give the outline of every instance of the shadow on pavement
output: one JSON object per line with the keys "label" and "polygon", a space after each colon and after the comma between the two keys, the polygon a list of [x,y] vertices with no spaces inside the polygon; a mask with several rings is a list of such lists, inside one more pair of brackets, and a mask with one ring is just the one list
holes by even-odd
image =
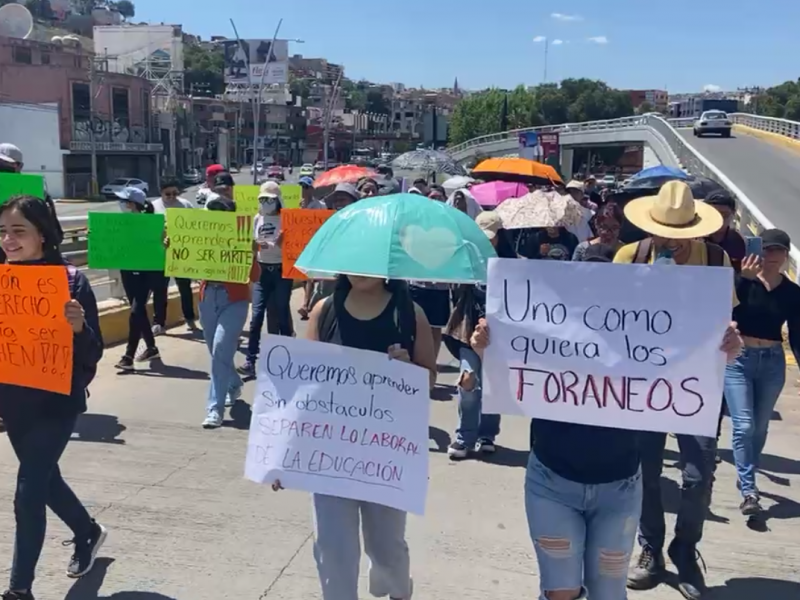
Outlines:
{"label": "shadow on pavement", "polygon": [[114,559],[108,558],[98,558],[92,571],[74,583],[63,600],[176,600],[175,598],[155,592],[141,591],[124,591],[116,592],[108,596],[99,595],[106,574]]}
{"label": "shadow on pavement", "polygon": [[116,444],[121,445],[126,443],[124,440],[117,437],[126,430],[126,426],[118,422],[118,417],[111,415],[86,413],[79,416],[77,420],[71,441],[77,441],[101,443]]}
{"label": "shadow on pavement", "polygon": [[781,580],[762,578],[736,578],[728,580],[724,585],[708,588],[708,600],[779,600],[800,598],[800,583]]}
{"label": "shadow on pavement", "polygon": [[138,376],[181,379],[204,380],[210,379],[207,372],[174,365],[168,365],[159,360],[151,362],[149,369],[126,371],[119,372],[118,375],[123,376]]}
{"label": "shadow on pavement", "polygon": [[450,435],[445,431],[436,427],[429,426],[429,440],[433,440],[436,445],[436,448],[432,448],[428,451],[436,453],[446,453],[451,441]]}
{"label": "shadow on pavement", "polygon": [[223,421],[223,427],[229,427],[241,430],[248,430],[250,427],[252,416],[252,409],[249,403],[239,399],[229,410],[231,420]]}
{"label": "shadow on pavement", "polygon": [[479,459],[483,462],[494,465],[509,467],[515,467],[526,468],[529,460],[530,454],[530,450],[521,450],[504,447],[497,445],[494,454],[481,454]]}
{"label": "shadow on pavement", "polygon": [[[800,475],[800,461],[770,454],[763,454],[759,462],[759,470],[792,475]],[[723,461],[733,465],[736,464],[734,462],[732,450],[726,449],[720,449],[719,454]]]}

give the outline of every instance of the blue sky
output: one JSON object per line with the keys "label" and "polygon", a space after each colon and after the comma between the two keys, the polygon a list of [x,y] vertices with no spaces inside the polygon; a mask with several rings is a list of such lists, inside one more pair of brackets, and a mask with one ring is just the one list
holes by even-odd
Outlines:
{"label": "blue sky", "polygon": [[749,85],[769,85],[800,77],[800,37],[797,32],[800,15],[799,0],[716,1],[704,0],[571,0],[303,0],[225,0],[221,3],[201,0],[135,0],[138,20],[182,24],[185,31],[207,38],[213,35],[234,36],[228,19],[233,17],[242,38],[271,38],[279,17],[284,19],[280,37],[303,39],[305,44],[292,44],[289,51],[344,64],[347,77],[382,82],[401,82],[409,86],[450,87],[457,76],[462,88],[512,87],[520,83],[537,85],[544,77],[544,43],[533,41],[538,35],[549,38],[548,81],[572,77],[589,77],[603,80],[618,88],[665,88],[673,93],[701,91],[704,86],[717,86],[727,90]]}

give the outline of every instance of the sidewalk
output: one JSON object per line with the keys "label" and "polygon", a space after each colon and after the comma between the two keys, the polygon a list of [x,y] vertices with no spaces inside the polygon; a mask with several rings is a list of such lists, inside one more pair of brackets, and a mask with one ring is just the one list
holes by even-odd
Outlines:
{"label": "sidewalk", "polygon": [[[226,427],[212,432],[201,429],[207,390],[208,355],[204,343],[181,328],[157,340],[166,366],[159,371],[120,375],[112,368],[122,349],[108,349],[91,388],[90,412],[82,417],[74,440],[61,463],[65,476],[110,534],[94,572],[76,583],[63,575],[71,549],[60,546],[69,533],[52,513],[34,592],[39,600],[262,600],[308,600],[321,597],[312,554],[311,508],[307,494],[288,491],[276,493],[242,479],[250,410],[240,402]],[[432,401],[429,505],[425,518],[410,517],[408,534],[417,600],[514,600],[537,597],[537,570],[525,518],[522,495],[529,425],[525,419],[505,419],[499,443],[504,447],[491,462],[451,463],[444,454],[456,423],[456,404],[451,401]],[[749,531],[739,513],[730,451],[724,449],[715,490],[713,512],[701,550],[709,569],[710,600],[795,600],[800,598],[800,457],[797,371],[794,367],[773,423],[763,467],[770,471],[760,479],[771,532]],[[16,460],[4,435],[0,440],[0,577],[7,578],[13,549],[13,496]],[[667,510],[675,513],[678,488],[673,452],[666,462],[664,486]],[[678,592],[663,586],[651,592],[630,592],[631,600],[681,600]],[[440,384],[452,387],[456,377],[453,360],[444,353],[440,357]],[[251,402],[255,383],[246,384],[244,398]],[[727,421],[723,447],[730,448]],[[362,598],[369,598],[362,583]]]}

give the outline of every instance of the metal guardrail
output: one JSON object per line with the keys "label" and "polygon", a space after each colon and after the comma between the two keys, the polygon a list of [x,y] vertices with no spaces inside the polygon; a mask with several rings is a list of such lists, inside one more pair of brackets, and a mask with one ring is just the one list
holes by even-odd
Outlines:
{"label": "metal guardrail", "polygon": [[[709,178],[730,191],[737,201],[737,228],[743,235],[757,235],[765,229],[774,228],[773,223],[757,208],[756,204],[719,169],[698,151],[677,132],[676,128],[691,127],[696,119],[692,118],[666,119],[654,114],[609,120],[518,129],[478,137],[447,149],[451,155],[456,155],[465,150],[501,141],[517,139],[519,135],[528,132],[575,132],[607,129],[611,130],[644,125],[651,128],[664,139],[684,169],[690,174]],[[730,114],[734,123],[743,125],[800,140],[800,123],[786,120],[739,113]],[[792,245],[786,272],[792,281],[797,281],[800,268],[800,250]]]}

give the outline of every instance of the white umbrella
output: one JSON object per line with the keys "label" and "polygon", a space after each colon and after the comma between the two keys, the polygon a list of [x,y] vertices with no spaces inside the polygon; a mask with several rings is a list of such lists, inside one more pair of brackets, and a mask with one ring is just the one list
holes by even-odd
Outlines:
{"label": "white umbrella", "polygon": [[448,195],[452,194],[457,190],[465,187],[469,184],[474,183],[475,179],[467,176],[459,175],[452,177],[443,182],[442,186]]}

